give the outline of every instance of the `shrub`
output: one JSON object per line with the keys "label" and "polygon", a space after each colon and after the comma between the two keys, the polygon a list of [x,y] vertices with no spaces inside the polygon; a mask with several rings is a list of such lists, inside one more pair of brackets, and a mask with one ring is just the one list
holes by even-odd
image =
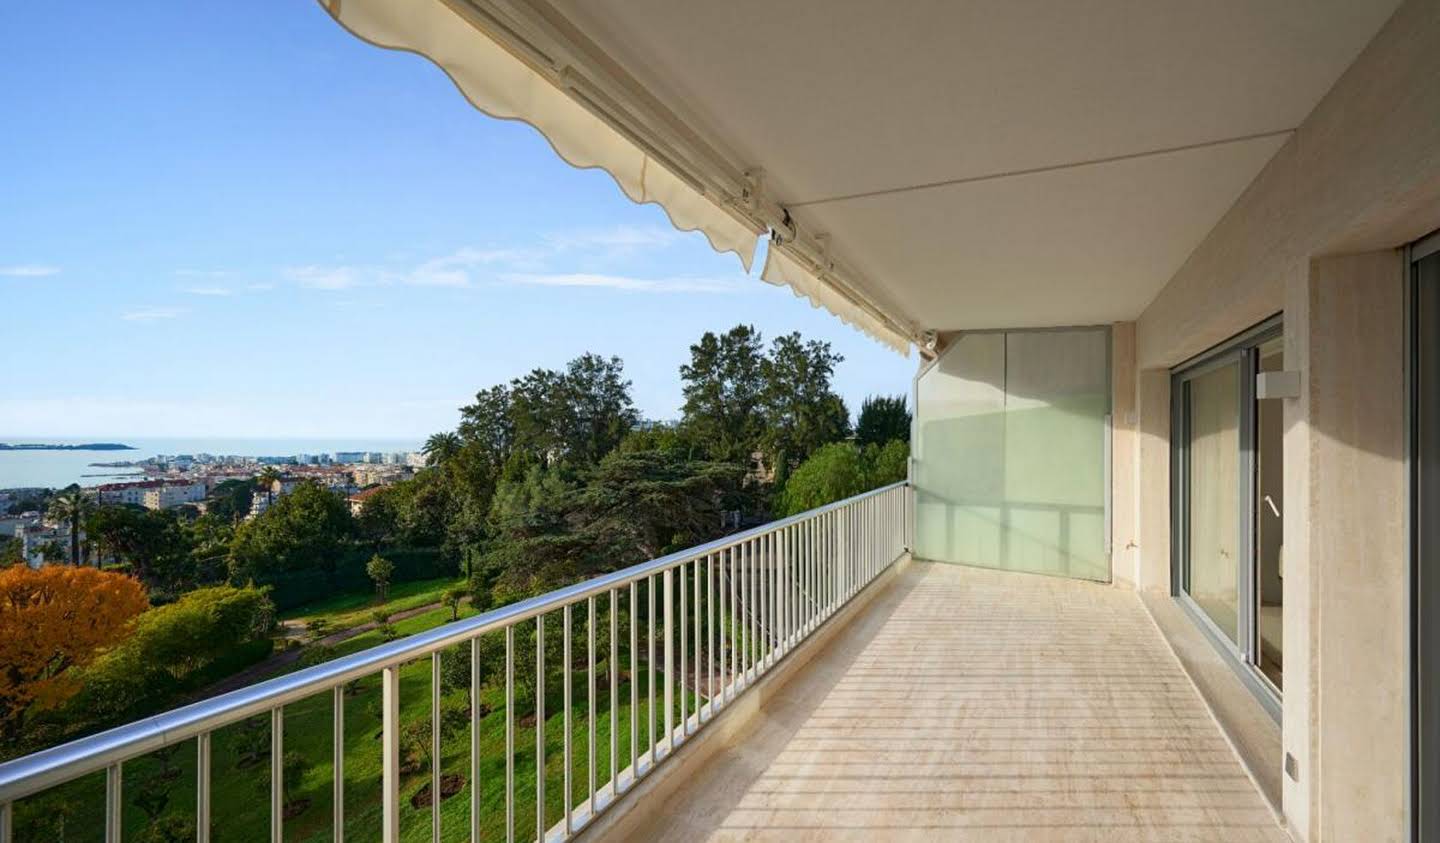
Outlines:
{"label": "shrub", "polygon": [[252,587],[242,588],[223,586],[192,591],[173,604],[149,610],[136,619],[130,636],[95,660],[79,678],[85,687],[72,703],[71,722],[88,723],[134,716],[178,691],[187,679],[220,662],[229,663],[236,651],[266,640],[275,625],[274,610],[264,591]]}

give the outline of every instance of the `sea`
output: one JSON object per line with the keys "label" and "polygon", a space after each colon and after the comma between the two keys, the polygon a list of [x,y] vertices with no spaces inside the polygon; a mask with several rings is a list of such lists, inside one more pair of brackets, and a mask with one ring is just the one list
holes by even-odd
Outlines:
{"label": "sea", "polygon": [[137,461],[159,455],[200,454],[252,456],[291,456],[299,454],[330,454],[349,451],[404,452],[419,450],[421,440],[391,439],[280,439],[170,438],[162,439],[95,436],[78,439],[36,436],[16,436],[0,434],[0,441],[9,444],[72,444],[111,442],[133,446],[137,450],[93,451],[0,451],[0,489],[31,487],[62,488],[71,484],[90,485],[136,479],[143,475],[138,468],[108,468],[91,465],[97,462]]}

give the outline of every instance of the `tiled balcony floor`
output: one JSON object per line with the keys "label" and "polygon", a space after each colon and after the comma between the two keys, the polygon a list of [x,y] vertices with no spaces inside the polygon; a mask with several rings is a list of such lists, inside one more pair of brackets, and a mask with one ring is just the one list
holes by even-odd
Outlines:
{"label": "tiled balcony floor", "polygon": [[763,840],[1164,841],[1288,841],[1135,595],[1102,585],[917,562],[909,564],[868,609],[762,710],[749,729],[692,777],[630,840]]}

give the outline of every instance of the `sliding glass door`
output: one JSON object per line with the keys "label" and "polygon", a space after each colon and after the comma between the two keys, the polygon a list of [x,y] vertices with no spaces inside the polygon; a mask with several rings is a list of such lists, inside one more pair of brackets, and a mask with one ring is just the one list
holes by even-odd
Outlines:
{"label": "sliding glass door", "polygon": [[1284,370],[1283,341],[1278,317],[1175,372],[1173,382],[1173,441],[1175,578],[1176,594],[1276,714],[1283,681],[1283,521],[1283,409],[1278,399],[1258,397],[1256,385],[1259,374]]}

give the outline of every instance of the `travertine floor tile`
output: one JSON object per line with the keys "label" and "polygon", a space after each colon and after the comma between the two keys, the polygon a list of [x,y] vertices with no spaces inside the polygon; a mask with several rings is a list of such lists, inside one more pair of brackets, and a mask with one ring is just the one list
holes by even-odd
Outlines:
{"label": "travertine floor tile", "polygon": [[1134,595],[1097,584],[914,562],[883,595],[760,713],[751,729],[689,781],[634,839],[822,841],[879,839],[990,841],[1288,841]]}

